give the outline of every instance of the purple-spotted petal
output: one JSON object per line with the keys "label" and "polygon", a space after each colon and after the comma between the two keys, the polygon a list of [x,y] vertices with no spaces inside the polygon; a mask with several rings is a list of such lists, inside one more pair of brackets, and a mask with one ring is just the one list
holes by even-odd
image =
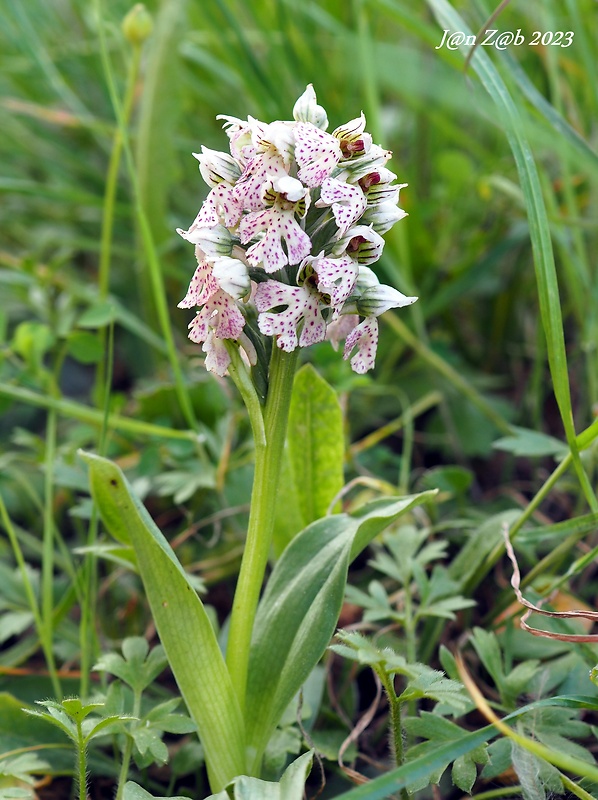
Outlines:
{"label": "purple-spotted petal", "polygon": [[245,323],[245,318],[236,304],[235,300],[220,289],[216,290],[207,300],[203,307],[189,325],[189,338],[196,343],[205,341],[210,329],[214,330],[217,337],[221,339],[229,338],[235,340],[242,334]]}
{"label": "purple-spotted petal", "polygon": [[191,281],[186,295],[178,305],[179,308],[191,308],[202,305],[219,289],[218,284],[212,276],[212,270],[211,263],[206,257],[199,247],[196,247],[196,253],[198,264]]}
{"label": "purple-spotted petal", "polygon": [[358,274],[359,267],[356,261],[348,256],[338,258],[319,258],[311,264],[316,271],[318,279],[317,287],[319,291],[328,294],[330,298],[330,303],[333,308],[339,308],[352,294]]}
{"label": "purple-spotted petal", "polygon": [[363,374],[374,367],[378,340],[378,320],[374,317],[367,317],[349,333],[346,339],[343,357],[346,361],[350,356],[355,347],[358,348],[357,352],[351,359],[350,363],[353,370],[359,374]]}
{"label": "purple-spotted petal", "polygon": [[[278,347],[288,352],[292,351],[299,345],[304,347],[324,340],[326,333],[326,323],[320,312],[318,298],[305,287],[289,286],[275,281],[269,280],[258,285],[255,296],[255,302],[259,313],[258,325],[263,335],[276,337]],[[287,307],[276,312],[268,313],[271,309],[282,306]],[[298,327],[302,323],[302,329],[298,336]]]}
{"label": "purple-spotted petal", "polygon": [[202,349],[206,354],[205,366],[207,370],[224,378],[231,360],[227,349],[223,341],[216,336],[214,331],[210,329],[203,345]]}
{"label": "purple-spotted petal", "polygon": [[295,158],[299,166],[298,177],[308,187],[320,186],[325,179],[329,176],[336,166],[342,155],[339,143],[335,138],[308,122],[299,122],[295,127]]}
{"label": "purple-spotted petal", "polygon": [[337,351],[341,340],[344,340],[359,323],[359,316],[356,314],[343,314],[328,324],[326,336],[331,343],[334,350]]}
{"label": "purple-spotted petal", "polygon": [[246,211],[258,211],[264,207],[263,196],[264,185],[274,178],[288,175],[283,158],[277,151],[272,149],[263,153],[259,153],[249,161],[241,177],[234,187],[234,194],[237,201]]}
{"label": "purple-spotted petal", "polygon": [[[302,229],[295,218],[293,210],[282,210],[276,206],[263,211],[247,214],[240,222],[239,233],[242,243],[247,243],[262,230],[266,231],[263,237],[248,249],[246,255],[249,264],[253,266],[262,266],[267,273],[275,272],[288,264],[294,265],[299,263],[310,253],[311,241],[309,237]],[[286,253],[282,248],[282,239],[286,245]]]}
{"label": "purple-spotted petal", "polygon": [[331,206],[334,217],[340,233],[344,233],[361,217],[367,206],[367,200],[359,186],[345,183],[333,178],[328,178],[322,184],[321,195],[316,204],[319,207]]}

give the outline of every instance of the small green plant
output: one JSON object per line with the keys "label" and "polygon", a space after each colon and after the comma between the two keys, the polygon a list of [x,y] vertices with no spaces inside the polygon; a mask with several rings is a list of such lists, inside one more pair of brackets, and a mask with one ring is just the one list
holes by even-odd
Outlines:
{"label": "small green plant", "polygon": [[61,703],[52,700],[36,701],[39,705],[45,707],[45,711],[33,709],[23,709],[28,714],[40,718],[59,728],[71,741],[75,747],[76,757],[76,765],[75,774],[78,790],[79,800],[87,800],[87,749],[90,742],[98,737],[108,734],[115,724],[127,719],[127,716],[116,714],[105,716],[101,716],[97,713],[104,709],[104,703],[99,702],[83,704],[79,698],[65,698]]}

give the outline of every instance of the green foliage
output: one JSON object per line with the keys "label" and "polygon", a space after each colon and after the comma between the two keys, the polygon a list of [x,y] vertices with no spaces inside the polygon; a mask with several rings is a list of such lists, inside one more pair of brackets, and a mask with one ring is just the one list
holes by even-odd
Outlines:
{"label": "green foliage", "polygon": [[[31,774],[72,773],[71,737],[93,735],[88,761],[90,778],[134,770],[173,756],[162,771],[115,778],[127,800],[168,795],[207,797],[202,752],[168,673],[159,676],[165,655],[138,637],[159,620],[159,632],[181,639],[179,675],[205,687],[192,702],[206,729],[218,702],[229,703],[228,723],[206,750],[233,753],[219,796],[279,796],[284,759],[301,751],[297,696],[332,635],[339,609],[345,626],[364,625],[368,636],[317,666],[330,690],[305,699],[300,724],[333,762],[368,701],[365,663],[395,687],[404,729],[405,763],[395,768],[388,759],[384,708],[342,757],[374,780],[351,790],[335,767],[326,766],[328,796],[371,799],[427,784],[449,768],[441,790],[450,799],[487,792],[506,769],[515,767],[524,797],[583,791],[543,758],[483,727],[463,692],[446,688],[460,679],[452,652],[458,643],[474,680],[519,734],[588,765],[596,724],[596,700],[562,700],[575,691],[595,692],[587,671],[597,663],[593,645],[533,639],[515,628],[509,564],[503,560],[503,528],[513,535],[526,595],[580,607],[595,604],[596,586],[590,566],[595,558],[598,371],[596,184],[598,158],[592,134],[598,112],[594,0],[506,5],[491,26],[525,34],[523,46],[477,48],[463,77],[466,52],[438,48],[443,29],[482,30],[492,10],[490,3],[390,0],[363,2],[165,2],[149,4],[154,30],[144,42],[121,33],[126,2],[4,3],[0,36],[2,71],[2,228],[0,250],[0,487],[3,510],[0,543],[0,747],[1,797],[32,797]],[[174,231],[192,220],[199,202],[192,150],[222,147],[221,112],[270,120],[287,116],[290,103],[311,81],[327,108],[332,128],[364,110],[375,139],[391,149],[409,225],[390,234],[379,267],[383,280],[421,299],[405,315],[382,317],[376,373],[358,378],[326,342],[308,350],[295,384],[272,550],[277,562],[258,611],[246,708],[238,710],[220,651],[244,542],[254,457],[249,425],[231,381],[215,381],[202,370],[203,352],[185,339],[186,313],[174,310],[195,267]],[[75,453],[81,447],[118,462],[163,534],[130,496],[100,523]],[[366,523],[348,551],[357,508],[372,497],[440,490],[382,536]],[[264,753],[263,772],[223,789],[229,773],[249,773],[243,742],[245,719]],[[575,31],[571,48],[529,45],[531,31]],[[94,712],[90,676],[93,665],[114,679]],[[19,711],[25,703],[52,697],[34,716]],[[340,514],[325,515],[346,481]],[[80,708],[61,705],[60,693],[80,695]],[[139,578],[160,585],[148,601]],[[587,772],[579,785],[596,795],[596,783]],[[555,633],[579,632],[573,623],[557,622]],[[200,585],[216,608],[200,609]],[[124,523],[131,511],[138,547]],[[46,767],[26,752],[35,742]]]}
{"label": "green foliage", "polygon": [[[89,464],[92,493],[107,528],[118,541],[132,544],[135,549],[139,566],[155,621],[179,687],[191,716],[197,725],[215,783],[224,786],[234,775],[243,773],[245,764],[243,722],[234,691],[208,615],[172,550],[143,506],[131,491],[120,469],[109,461],[95,456],[85,455]],[[227,740],[228,746],[225,751],[220,744]]]}
{"label": "green foliage", "polygon": [[276,531],[273,542],[276,555],[280,555],[285,547],[297,533],[311,523],[329,513],[331,504],[342,488],[343,484],[344,437],[342,412],[335,392],[310,364],[306,364],[295,374],[280,487],[277,496]]}

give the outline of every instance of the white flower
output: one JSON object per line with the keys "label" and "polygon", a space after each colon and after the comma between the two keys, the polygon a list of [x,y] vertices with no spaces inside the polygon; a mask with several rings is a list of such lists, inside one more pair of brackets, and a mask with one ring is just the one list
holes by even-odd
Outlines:
{"label": "white flower", "polygon": [[222,290],[233,298],[238,299],[245,297],[249,294],[251,287],[251,283],[247,267],[244,262],[234,258],[226,257],[222,257],[214,260],[212,271],[212,276]]}
{"label": "white flower", "polygon": [[219,289],[218,284],[212,275],[212,263],[198,245],[195,250],[198,265],[191,280],[186,294],[182,301],[179,302],[178,307],[184,309],[203,305],[209,298],[213,294]]}
{"label": "white flower", "polygon": [[346,232],[362,215],[366,209],[367,201],[361,188],[357,185],[352,185],[333,178],[328,178],[323,181],[320,196],[315,205],[319,207],[331,206],[334,218],[341,234]]}
{"label": "white flower", "polygon": [[333,249],[333,254],[336,255],[344,251],[353,258],[357,260],[359,264],[365,265],[373,263],[379,259],[382,253],[384,246],[384,239],[369,226],[363,225],[359,225],[351,228],[345,232]]}
{"label": "white flower", "polygon": [[347,360],[356,346],[359,350],[351,359],[350,363],[353,370],[359,374],[363,374],[374,367],[378,340],[378,320],[374,317],[367,317],[352,330],[347,336],[344,349],[343,358]]}
{"label": "white flower", "polygon": [[366,120],[362,111],[360,117],[356,118],[337,128],[333,131],[332,135],[339,140],[342,153],[344,159],[348,159],[368,153],[372,146],[372,138],[370,134],[365,131]]}
{"label": "white flower", "polygon": [[299,179],[308,187],[320,186],[325,179],[330,175],[337,165],[342,155],[338,141],[332,136],[308,122],[298,122],[294,128],[295,142],[295,158],[299,167],[298,174]]}
{"label": "white flower", "polygon": [[337,351],[341,340],[345,339],[349,334],[359,323],[359,316],[356,314],[343,314],[328,324],[326,336],[335,351]]}
{"label": "white flower", "polygon": [[[258,312],[258,327],[264,335],[276,337],[277,346],[290,353],[298,346],[305,347],[324,340],[326,333],[326,323],[320,311],[318,297],[305,286],[290,286],[271,279],[258,284],[255,295],[255,301]],[[285,309],[270,313],[271,309],[282,307]],[[302,329],[298,337],[298,328]]]}
{"label": "white flower", "polygon": [[389,309],[407,306],[416,302],[418,298],[413,296],[406,296],[397,290],[389,286],[382,284],[375,286],[370,286],[364,291],[356,302],[356,306],[359,313],[364,316],[373,316],[377,317],[384,313]]}
{"label": "white flower", "polygon": [[232,116],[224,115],[217,115],[216,119],[221,119],[225,120],[223,127],[229,138],[230,142],[231,155],[243,166],[255,155],[255,146],[252,140],[252,129],[249,121],[244,121]]}
{"label": "white flower", "polygon": [[318,291],[330,295],[330,306],[338,310],[351,295],[355,285],[359,270],[358,262],[346,255],[339,258],[319,257],[313,260],[311,265],[316,272],[318,280],[317,286]]}
{"label": "white flower", "polygon": [[221,377],[224,377],[230,364],[231,359],[223,340],[218,338],[213,329],[209,328],[206,338],[201,348],[206,354],[205,366],[208,371],[213,372]]}
{"label": "white flower", "polygon": [[349,178],[354,182],[360,180],[368,174],[383,168],[392,155],[391,151],[385,149],[377,145],[372,144],[368,151],[364,154],[341,161],[333,176],[342,180]]}
{"label": "white flower", "polygon": [[[249,365],[256,364],[258,341],[245,334],[245,317],[257,318],[257,326],[264,337],[274,337],[279,348],[290,351],[322,341],[327,335],[334,347],[345,337],[344,358],[350,359],[352,368],[361,374],[374,366],[378,335],[377,317],[389,309],[409,305],[417,300],[381,283],[369,266],[379,259],[385,246],[381,234],[407,214],[398,207],[400,189],[404,187],[385,165],[392,153],[373,143],[363,114],[327,134],[327,113],[318,104],[313,86],[309,85],[293,107],[293,121],[262,122],[249,116],[246,121],[222,115],[230,146],[230,155],[203,147],[195,156],[210,191],[190,229],[177,232],[196,246],[197,265],[186,294],[179,307],[199,309],[189,327],[189,339],[202,344],[208,369],[223,376],[229,368],[233,342]],[[247,329],[253,338],[258,332]]]}
{"label": "white flower", "polygon": [[394,202],[389,202],[374,206],[370,211],[369,207],[364,215],[363,222],[371,226],[377,234],[382,235],[393,227],[396,222],[407,216],[407,212],[400,208]]}
{"label": "white flower", "polygon": [[229,230],[225,226],[218,224],[210,227],[198,226],[195,221],[187,232],[177,228],[177,232],[181,237],[194,244],[199,245],[204,253],[209,256],[230,256],[232,251],[233,243],[232,237]]}
{"label": "white flower", "polygon": [[359,265],[359,273],[355,282],[353,295],[350,302],[353,307],[363,316],[379,316],[391,308],[407,306],[413,304],[419,298],[406,296],[392,287],[380,283],[376,274],[368,266]]}
{"label": "white flower", "polygon": [[220,339],[238,339],[242,332],[245,324],[245,318],[233,298],[219,288],[215,293],[211,295],[203,307],[196,315],[189,325],[189,338],[196,343],[205,342],[210,328],[214,330],[216,336]]}
{"label": "white flower", "polygon": [[192,155],[198,160],[200,172],[203,178],[208,185],[213,188],[223,182],[232,185],[237,181],[241,174],[241,169],[238,163],[233,157],[226,153],[212,150],[202,145],[201,154],[193,153]]}
{"label": "white flower", "polygon": [[[310,193],[300,182],[293,178],[286,176],[281,178],[272,178],[264,185],[262,194],[264,201],[269,203],[271,207],[258,211],[252,211],[243,217],[239,226],[239,235],[242,244],[247,244],[264,230],[264,235],[246,251],[246,256],[249,264],[256,267],[261,265],[266,272],[272,273],[289,264],[299,264],[311,251],[311,240],[295,219],[296,212],[306,215]],[[283,239],[286,246],[286,253],[282,246]]]}

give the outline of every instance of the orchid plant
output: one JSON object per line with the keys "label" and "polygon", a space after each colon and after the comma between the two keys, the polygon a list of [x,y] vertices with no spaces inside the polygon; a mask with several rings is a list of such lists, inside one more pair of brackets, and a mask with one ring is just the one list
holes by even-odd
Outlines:
{"label": "orchid plant", "polygon": [[88,455],[92,492],[107,529],[134,551],[160,637],[179,687],[202,740],[211,787],[216,794],[243,775],[259,777],[269,741],[285,711],[325,651],[334,632],[343,599],[349,563],[380,531],[431,493],[399,498],[379,498],[347,513],[330,514],[313,522],[294,537],[277,561],[262,593],[271,547],[287,425],[299,349],[328,340],[335,348],[344,340],[343,356],[358,374],[374,368],[378,336],[378,317],[388,309],[409,305],[417,300],[381,283],[372,268],[383,252],[385,232],[406,214],[397,206],[401,185],[386,165],[392,153],[373,142],[363,114],[328,133],[328,119],[310,84],[294,106],[292,121],[265,122],[223,116],[230,152],[217,152],[204,147],[196,156],[201,174],[211,190],[190,227],[177,232],[194,246],[197,265],[180,308],[197,310],[189,326],[189,338],[203,347],[206,368],[220,377],[230,375],[246,404],[255,439],[255,470],[246,542],[229,623],[225,658],[204,608],[175,555],[114,463]]}

